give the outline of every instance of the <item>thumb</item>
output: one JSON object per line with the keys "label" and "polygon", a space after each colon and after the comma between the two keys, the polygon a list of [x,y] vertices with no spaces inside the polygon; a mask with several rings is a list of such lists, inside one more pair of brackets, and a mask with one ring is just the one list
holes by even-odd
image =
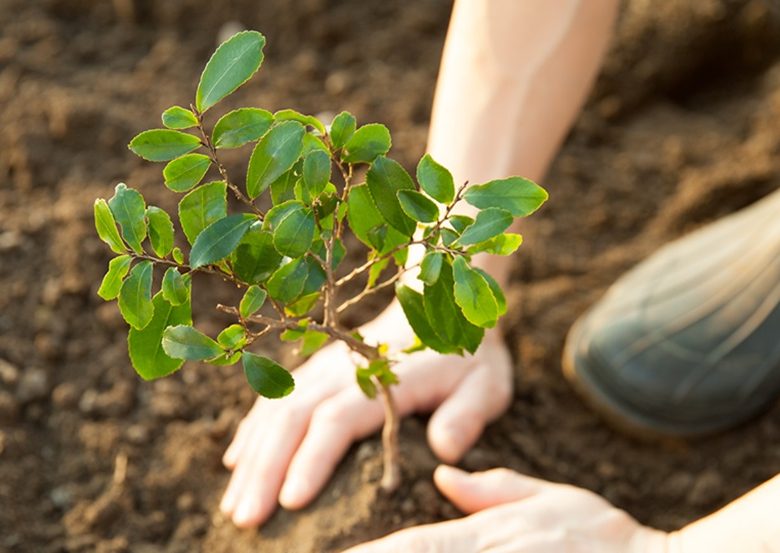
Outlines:
{"label": "thumb", "polygon": [[479,361],[462,380],[454,391],[441,404],[431,417],[428,428],[428,440],[434,452],[439,458],[448,463],[456,463],[480,436],[485,426],[504,412],[510,403],[512,394],[512,380],[511,361],[507,351],[502,348],[494,348],[481,354],[489,358]]}
{"label": "thumb", "polygon": [[547,487],[555,485],[545,481],[523,475],[504,468],[493,469],[485,472],[469,473],[456,468],[441,464],[434,472],[434,481],[439,490],[463,512],[469,514],[502,504],[522,500],[538,494]]}

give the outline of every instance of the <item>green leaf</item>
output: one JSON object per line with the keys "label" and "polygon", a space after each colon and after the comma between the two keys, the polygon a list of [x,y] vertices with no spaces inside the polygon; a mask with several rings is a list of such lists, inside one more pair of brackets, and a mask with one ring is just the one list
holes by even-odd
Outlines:
{"label": "green leaf", "polygon": [[416,221],[424,223],[431,223],[437,221],[439,214],[439,210],[436,204],[421,193],[415,190],[400,190],[397,195],[401,207],[404,213]]}
{"label": "green leaf", "polygon": [[200,112],[204,112],[246,82],[259,68],[263,60],[263,48],[265,44],[265,37],[257,31],[243,31],[234,35],[219,46],[209,60],[202,74],[197,88],[195,105]]}
{"label": "green leaf", "polygon": [[179,130],[187,129],[197,126],[198,121],[195,115],[191,111],[180,106],[172,106],[164,111],[162,114],[162,122],[164,126],[170,129]]}
{"label": "green leaf", "polygon": [[176,267],[169,267],[165,273],[162,282],[162,292],[164,299],[172,305],[177,306],[189,301],[190,295],[190,287]]}
{"label": "green leaf", "polygon": [[467,320],[478,327],[494,327],[499,316],[498,304],[485,278],[477,271],[471,268],[462,256],[456,256],[453,265],[454,293],[455,301],[462,311]]}
{"label": "green leaf", "polygon": [[476,351],[484,335],[484,329],[469,322],[464,316],[454,297],[454,285],[452,267],[448,262],[444,262],[441,268],[439,278],[434,285],[426,285],[424,289],[423,300],[426,317],[439,338],[447,344],[456,347],[465,349],[471,353]]}
{"label": "green leaf", "polygon": [[282,266],[271,276],[266,285],[268,293],[271,297],[285,303],[290,303],[301,295],[307,280],[309,273],[309,265],[300,258],[291,261]]}
{"label": "green leaf", "polygon": [[418,279],[429,285],[433,285],[438,280],[443,260],[443,254],[440,252],[434,251],[430,251],[425,254],[421,263],[420,273]]}
{"label": "green leaf", "polygon": [[235,350],[243,347],[246,343],[246,330],[239,324],[233,324],[221,331],[217,338],[218,344],[224,348],[230,350]]}
{"label": "green leaf", "polygon": [[172,256],[175,262],[181,265],[182,264],[184,263],[184,255],[180,248],[178,247],[174,247],[172,251]]}
{"label": "green leaf", "polygon": [[307,132],[303,138],[303,146],[302,155],[306,156],[305,155],[313,151],[320,150],[330,155],[330,151],[328,147],[321,138],[312,133]]}
{"label": "green leaf", "polygon": [[204,360],[213,358],[223,353],[223,348],[216,342],[190,325],[178,325],[169,327],[163,332],[162,342],[162,346],[166,354],[171,357],[176,359],[191,360]]}
{"label": "green leaf", "polygon": [[241,108],[229,112],[220,118],[215,125],[212,134],[212,142],[216,148],[237,148],[249,142],[260,139],[272,125],[274,118],[270,112],[259,108]]}
{"label": "green leaf", "polygon": [[255,147],[250,158],[246,180],[247,193],[251,199],[258,197],[269,185],[280,177],[293,166],[300,156],[303,149],[303,138],[305,130],[301,124],[295,121],[286,121],[273,128],[265,134]]}
{"label": "green leaf", "polygon": [[147,230],[145,216],[145,203],[143,197],[138,191],[128,187],[123,183],[116,185],[114,196],[107,202],[114,218],[119,224],[125,242],[137,253],[142,253],[143,249],[141,244],[146,236]]}
{"label": "green leaf", "polygon": [[330,136],[333,147],[337,149],[342,148],[352,136],[354,134],[356,127],[356,120],[354,116],[348,112],[342,111],[333,119],[330,130]]}
{"label": "green leaf", "polygon": [[460,348],[449,344],[440,338],[430,323],[425,311],[424,304],[423,295],[408,287],[400,284],[396,289],[396,295],[401,305],[407,319],[415,334],[423,344],[440,353],[460,353]]}
{"label": "green leaf", "polygon": [[467,227],[463,232],[457,242],[463,245],[470,245],[482,242],[490,239],[502,233],[512,224],[513,218],[511,213],[501,208],[487,208],[478,213],[473,224]]}
{"label": "green leaf", "polygon": [[349,139],[344,146],[345,152],[342,153],[342,159],[348,163],[372,163],[378,156],[386,154],[391,149],[391,139],[389,130],[384,125],[376,123],[361,126]]}
{"label": "green leaf", "polygon": [[294,190],[296,185],[299,181],[299,176],[296,172],[297,163],[291,168],[270,184],[271,198],[274,205],[280,204],[295,198]]}
{"label": "green leaf", "polygon": [[449,246],[458,239],[458,234],[454,231],[450,229],[446,228],[441,228],[440,233],[442,241],[445,246]]}
{"label": "green leaf", "polygon": [[444,204],[448,204],[453,201],[455,194],[455,190],[453,177],[447,169],[438,163],[427,153],[418,163],[416,175],[421,188],[431,197]]}
{"label": "green leaf", "polygon": [[141,330],[131,328],[128,335],[128,349],[132,365],[138,374],[145,380],[151,380],[166,376],[178,370],[182,366],[183,361],[169,357],[164,351],[161,344],[164,331],[169,326],[191,324],[191,306],[189,301],[175,306],[166,301],[161,291],[154,296],[153,303],[154,316],[147,326]]}
{"label": "green leaf", "polygon": [[488,240],[474,245],[468,248],[468,254],[473,254],[483,252],[496,255],[501,255],[505,256],[514,253],[522,243],[522,235],[511,233],[503,233]]}
{"label": "green leaf", "polygon": [[233,256],[233,271],[242,280],[249,283],[260,283],[265,281],[279,266],[282,260],[282,255],[277,252],[273,245],[273,237],[271,232],[258,229],[250,228],[241,241]]}
{"label": "green leaf", "polygon": [[373,242],[369,233],[373,229],[381,224],[383,219],[372,198],[367,185],[359,185],[351,188],[347,201],[347,214],[349,226],[357,238],[369,247],[374,248]]}
{"label": "green leaf", "polygon": [[331,160],[328,154],[321,150],[314,150],[305,156],[303,163],[303,181],[307,188],[311,196],[315,197],[322,193],[329,181],[331,176]]}
{"label": "green leaf", "polygon": [[151,261],[142,261],[133,267],[129,275],[125,280],[120,290],[118,303],[121,314],[127,323],[133,328],[142,329],[152,320],[154,310],[151,298],[151,293],[153,266]]}
{"label": "green leaf", "polygon": [[519,177],[512,177],[504,179],[491,181],[485,184],[470,186],[464,194],[464,199],[470,204],[481,209],[494,207],[508,210],[515,217],[524,217],[536,211],[548,198],[547,192],[541,187],[530,180]]}
{"label": "green leaf", "polygon": [[169,161],[194,150],[201,146],[201,141],[197,136],[179,131],[167,129],[151,129],[143,132],[134,137],[128,145],[129,149],[145,160],[156,162]]}
{"label": "green leaf", "polygon": [[257,312],[261,308],[265,301],[267,296],[267,292],[256,285],[252,285],[246,291],[239,305],[239,310],[241,317],[245,318],[250,316]]}
{"label": "green leaf", "polygon": [[328,341],[329,337],[327,333],[311,330],[307,330],[303,336],[303,340],[298,353],[304,357],[310,356],[317,351]]}
{"label": "green leaf", "polygon": [[125,253],[126,249],[117,229],[115,219],[107,202],[103,199],[96,199],[94,203],[94,217],[96,230],[101,240],[108,244],[111,250],[116,253],[121,254]]}
{"label": "green leaf", "polygon": [[208,226],[216,221],[225,217],[227,212],[226,192],[227,188],[225,181],[216,181],[200,186],[183,197],[179,204],[178,210],[180,223],[189,243],[193,244],[200,233]]}
{"label": "green leaf", "polygon": [[474,267],[473,269],[479,273],[485,280],[488,284],[498,306],[498,317],[503,316],[507,310],[507,305],[505,296],[499,284],[486,272],[480,268]]}
{"label": "green leaf", "polygon": [[127,255],[121,255],[114,258],[109,261],[108,270],[102,281],[97,293],[101,298],[107,301],[115,299],[119,294],[123,281],[129,270],[132,260],[131,256]]}
{"label": "green leaf", "polygon": [[194,243],[190,255],[190,264],[193,269],[216,262],[230,255],[236,248],[251,225],[258,220],[256,216],[244,213],[232,215],[216,221],[207,227],[199,234]]}
{"label": "green leaf", "polygon": [[316,224],[312,210],[307,208],[298,207],[286,213],[276,226],[273,232],[273,245],[280,254],[293,258],[298,258],[305,254],[311,247],[314,236]]}
{"label": "green leaf", "polygon": [[206,362],[213,365],[220,366],[228,366],[237,363],[240,359],[243,352],[239,350],[232,353],[227,352],[215,358],[207,360]]}
{"label": "green leaf", "polygon": [[416,228],[415,222],[405,214],[400,205],[397,194],[401,190],[414,190],[415,186],[411,178],[401,165],[397,162],[381,155],[373,162],[366,176],[366,182],[374,202],[374,204],[387,222],[404,235],[411,236]]}
{"label": "green leaf", "polygon": [[159,257],[164,258],[168,256],[173,249],[174,235],[174,228],[170,217],[166,211],[154,206],[149,206],[146,210],[146,214],[149,224],[149,237],[153,250]]}
{"label": "green leaf", "polygon": [[186,192],[201,182],[208,170],[211,164],[211,160],[207,155],[193,153],[182,156],[169,162],[163,170],[163,174],[165,186],[175,192]]}
{"label": "green leaf", "polygon": [[294,379],[290,373],[271,359],[253,354],[249,352],[244,352],[242,356],[242,362],[246,378],[254,391],[263,396],[269,398],[281,398],[291,393],[294,388]]}
{"label": "green leaf", "polygon": [[304,125],[309,126],[317,130],[320,134],[324,135],[326,132],[325,126],[315,117],[310,115],[306,115],[291,109],[283,109],[274,113],[274,118],[278,121],[296,121]]}
{"label": "green leaf", "polygon": [[366,367],[358,367],[356,370],[356,380],[362,392],[370,399],[374,399],[377,394],[376,386],[372,379],[373,373],[371,370]]}
{"label": "green leaf", "polygon": [[458,234],[461,234],[466,228],[474,223],[474,219],[470,217],[463,215],[452,215],[448,217],[447,221]]}

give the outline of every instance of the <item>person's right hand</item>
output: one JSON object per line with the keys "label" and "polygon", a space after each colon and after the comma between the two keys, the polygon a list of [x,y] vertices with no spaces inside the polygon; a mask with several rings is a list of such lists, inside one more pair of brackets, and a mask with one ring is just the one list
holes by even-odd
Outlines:
{"label": "person's right hand", "polygon": [[[323,487],[340,460],[352,443],[377,431],[385,420],[381,402],[364,397],[355,380],[355,357],[342,342],[328,345],[295,371],[296,389],[290,396],[279,400],[258,399],[250,412],[240,424],[235,437],[224,455],[223,463],[234,472],[219,508],[240,527],[261,525],[274,511],[278,502],[288,509],[302,508],[310,502]],[[427,351],[406,356],[394,369],[401,381],[393,390],[400,415],[435,410],[428,427],[428,439],[433,450],[444,462],[455,463],[478,438],[486,424],[499,416],[508,407],[512,393],[512,370],[509,352],[496,331],[487,334],[481,347],[474,356],[447,356]],[[395,304],[362,330],[367,340],[405,347],[412,343],[413,335],[399,306]]]}

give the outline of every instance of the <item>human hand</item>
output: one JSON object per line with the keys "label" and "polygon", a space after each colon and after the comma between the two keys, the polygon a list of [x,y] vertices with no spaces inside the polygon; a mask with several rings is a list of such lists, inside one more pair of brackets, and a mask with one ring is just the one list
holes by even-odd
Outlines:
{"label": "human hand", "polygon": [[381,539],[349,549],[347,553],[445,553],[471,553],[482,552],[503,553],[659,553],[667,551],[667,534],[641,525],[628,515],[592,492],[572,486],[552,483],[522,475],[507,469],[495,469],[485,472],[470,474],[448,466],[439,466],[433,475],[437,486],[459,509],[472,516],[451,521],[406,529]]}
{"label": "human hand", "polygon": [[[324,486],[341,458],[353,442],[374,433],[383,424],[384,414],[380,401],[366,398],[355,382],[355,358],[341,342],[328,345],[295,371],[296,389],[290,396],[279,400],[258,399],[250,412],[244,419],[222,460],[233,473],[219,508],[240,527],[261,525],[274,511],[278,503],[289,509],[301,508],[308,504]],[[407,356],[394,368],[401,382],[392,389],[400,415],[435,410],[428,427],[428,438],[433,451],[445,462],[455,463],[479,437],[485,425],[500,415],[508,407],[512,393],[512,368],[507,348],[496,331],[487,334],[480,348],[474,356],[445,356],[428,350]],[[398,349],[412,344],[413,334],[399,306],[395,304],[361,330],[368,341],[388,343]]]}

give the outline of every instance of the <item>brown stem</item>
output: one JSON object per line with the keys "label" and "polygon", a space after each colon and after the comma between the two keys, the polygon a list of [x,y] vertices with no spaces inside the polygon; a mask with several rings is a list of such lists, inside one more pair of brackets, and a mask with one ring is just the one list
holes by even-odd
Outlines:
{"label": "brown stem", "polygon": [[379,387],[381,401],[384,409],[385,419],[382,431],[383,455],[383,474],[380,485],[385,492],[395,492],[399,487],[401,482],[400,461],[398,442],[400,419],[391,388],[387,385],[381,382],[375,377],[375,385]]}
{"label": "brown stem", "polygon": [[337,313],[341,313],[353,305],[357,304],[366,297],[379,291],[393,284],[406,272],[419,266],[419,263],[408,267],[400,267],[395,274],[379,284],[373,287],[366,287],[360,293],[341,304],[337,309]]}

